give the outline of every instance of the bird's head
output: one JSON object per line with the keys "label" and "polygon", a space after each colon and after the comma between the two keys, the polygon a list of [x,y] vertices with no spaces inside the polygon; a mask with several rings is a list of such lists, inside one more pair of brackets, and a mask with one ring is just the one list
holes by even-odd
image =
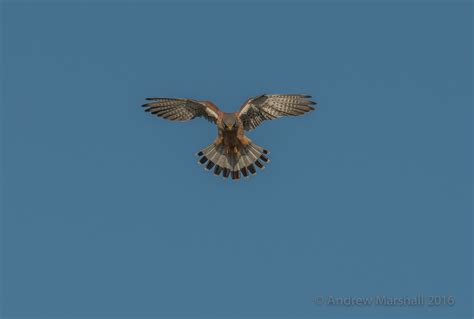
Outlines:
{"label": "bird's head", "polygon": [[237,127],[237,122],[236,117],[232,114],[224,114],[223,119],[224,128],[227,130],[235,130]]}

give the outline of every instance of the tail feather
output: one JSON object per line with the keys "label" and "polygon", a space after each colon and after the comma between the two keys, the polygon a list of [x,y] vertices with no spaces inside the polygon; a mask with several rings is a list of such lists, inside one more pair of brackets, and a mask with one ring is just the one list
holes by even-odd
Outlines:
{"label": "tail feather", "polygon": [[228,178],[229,175],[231,171],[229,170],[231,169],[225,168],[224,168],[223,172],[223,176],[224,178]]}
{"label": "tail feather", "polygon": [[260,157],[260,159],[266,163],[270,162],[269,161],[268,157],[266,157],[266,156],[262,154]]}
{"label": "tail feather", "polygon": [[243,159],[245,168],[246,171],[253,175],[256,175],[256,171],[253,165],[257,159],[257,157],[251,152],[249,148],[247,148],[244,153]]}
{"label": "tail feather", "polygon": [[250,171],[252,175],[256,175],[256,170],[253,164],[252,164],[247,167],[249,171]]}
{"label": "tail feather", "polygon": [[225,153],[225,149],[223,145],[219,145],[218,147],[218,151],[220,154],[220,155],[217,162],[219,166],[223,167],[227,167],[228,166],[227,161],[226,155]]}
{"label": "tail feather", "polygon": [[[240,170],[242,167],[242,156],[241,156],[237,158],[236,157],[236,161],[235,170],[236,172],[240,172]],[[240,173],[239,173],[239,177],[236,179],[240,178]]]}
{"label": "tail feather", "polygon": [[207,155],[207,156],[209,159],[210,160],[211,160],[218,155],[217,149],[214,147],[210,149]]}
{"label": "tail feather", "polygon": [[232,173],[232,178],[233,180],[241,178],[240,177],[240,171],[238,170],[234,171]]}
{"label": "tail feather", "polygon": [[252,164],[251,157],[250,159],[249,154],[246,148],[241,150],[241,155],[242,155],[239,162],[241,167],[244,168],[245,168],[249,165]]}
{"label": "tail feather", "polygon": [[209,160],[209,161],[206,166],[206,170],[210,170],[214,167],[215,163]]}
{"label": "tail feather", "polygon": [[219,176],[223,169],[218,165],[216,165],[214,171],[214,175]]}
{"label": "tail feather", "polygon": [[219,158],[221,154],[219,153],[217,148],[214,147],[211,152],[212,154],[211,156],[210,154],[209,161],[212,162],[217,165],[217,161]]}
{"label": "tail feather", "polygon": [[257,148],[253,147],[252,146],[251,151],[255,158],[255,162],[254,160],[255,165],[261,169],[264,169],[264,165],[266,164],[262,164],[259,160],[263,154],[260,152],[263,152],[263,147],[261,151],[257,150]]}
{"label": "tail feather", "polygon": [[203,156],[199,161],[199,163],[203,165],[204,164],[208,161],[208,158],[205,156]]}
{"label": "tail feather", "polygon": [[214,175],[218,176],[222,174],[223,178],[228,178],[230,176],[233,180],[240,179],[241,176],[247,177],[251,174],[256,175],[256,166],[262,170],[269,161],[268,155],[269,151],[253,143],[249,143],[248,145],[244,145],[239,148],[237,153],[229,151],[228,147],[222,144],[211,144],[206,147],[197,153],[196,155],[200,157],[198,163],[204,166],[207,171],[213,169]]}

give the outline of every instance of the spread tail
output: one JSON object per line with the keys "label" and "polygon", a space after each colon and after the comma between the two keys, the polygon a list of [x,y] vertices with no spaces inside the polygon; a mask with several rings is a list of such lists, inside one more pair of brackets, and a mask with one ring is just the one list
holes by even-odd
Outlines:
{"label": "spread tail", "polygon": [[256,171],[255,166],[261,169],[264,169],[265,165],[270,161],[268,157],[269,151],[253,143],[250,143],[246,145],[239,146],[236,151],[222,144],[217,145],[213,143],[208,146],[197,153],[197,156],[200,157],[198,163],[204,166],[207,171],[213,169],[214,175],[218,176],[222,174],[225,179],[231,176],[232,179],[239,179],[241,174],[242,176],[247,177],[251,174],[256,176]]}

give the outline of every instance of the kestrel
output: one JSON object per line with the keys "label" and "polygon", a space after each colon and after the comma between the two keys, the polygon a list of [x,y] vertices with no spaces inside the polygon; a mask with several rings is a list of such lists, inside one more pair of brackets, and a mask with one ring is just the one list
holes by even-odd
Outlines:
{"label": "kestrel", "polygon": [[253,130],[265,120],[271,120],[285,116],[298,116],[313,110],[316,103],[310,100],[311,96],[299,94],[264,94],[249,99],[241,106],[238,112],[228,113],[222,112],[216,105],[209,101],[201,101],[179,98],[146,98],[150,103],[144,104],[145,111],[166,119],[174,121],[187,121],[199,117],[203,117],[216,125],[218,130],[218,134],[214,142],[197,153],[200,165],[205,165],[206,170],[214,169],[214,174],[218,177],[221,173],[224,178],[240,179],[240,173],[247,178],[249,174],[256,175],[255,165],[263,170],[265,164],[269,162],[268,155],[269,151],[255,144],[243,132]]}

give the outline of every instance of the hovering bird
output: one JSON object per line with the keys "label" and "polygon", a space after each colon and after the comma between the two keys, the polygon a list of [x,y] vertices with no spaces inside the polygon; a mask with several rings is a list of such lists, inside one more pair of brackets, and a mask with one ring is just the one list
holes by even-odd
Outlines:
{"label": "hovering bird", "polygon": [[255,144],[243,132],[253,130],[265,120],[271,120],[285,116],[297,116],[313,110],[316,103],[310,100],[311,96],[299,94],[264,94],[249,99],[241,106],[238,112],[228,113],[222,112],[216,105],[209,101],[201,101],[179,98],[146,98],[150,103],[144,104],[145,111],[166,119],[174,121],[187,121],[198,117],[202,117],[215,124],[218,129],[218,134],[214,142],[197,153],[200,164],[205,165],[206,170],[214,169],[214,173],[217,177],[221,174],[225,178],[239,179],[241,174],[247,178],[249,174],[256,175],[255,165],[263,170],[265,164],[269,162],[268,150]]}

